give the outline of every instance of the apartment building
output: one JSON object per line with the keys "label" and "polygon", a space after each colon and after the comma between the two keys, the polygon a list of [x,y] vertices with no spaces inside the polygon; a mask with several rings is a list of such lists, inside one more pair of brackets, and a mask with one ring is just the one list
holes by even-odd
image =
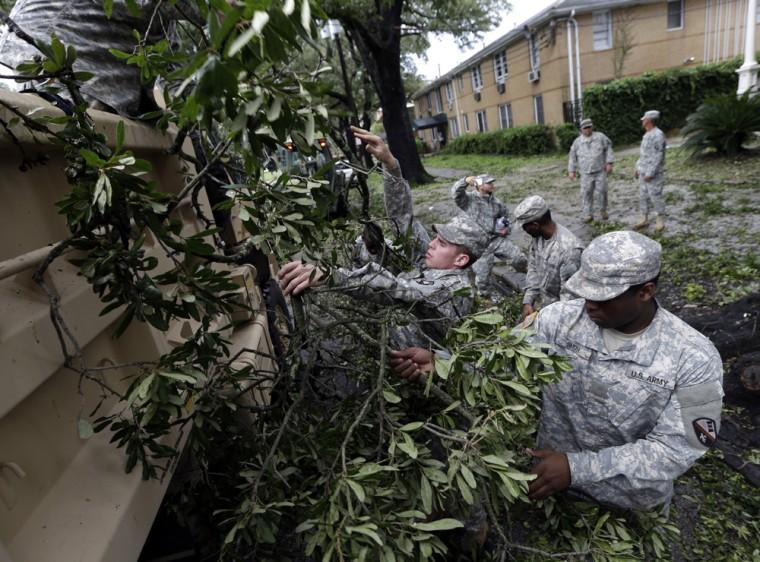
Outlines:
{"label": "apartment building", "polygon": [[[590,85],[649,71],[721,61],[743,53],[747,0],[559,0],[414,94],[417,135],[433,146],[463,134],[538,123],[555,124],[577,120],[582,102],[582,90]],[[760,32],[755,37],[760,44]]]}

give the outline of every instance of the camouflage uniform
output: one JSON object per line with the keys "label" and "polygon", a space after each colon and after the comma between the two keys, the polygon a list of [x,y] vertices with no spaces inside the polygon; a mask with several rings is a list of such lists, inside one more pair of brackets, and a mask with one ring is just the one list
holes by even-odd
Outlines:
{"label": "camouflage uniform", "polygon": [[[643,217],[648,216],[650,207],[654,209],[655,215],[665,215],[665,206],[663,197],[664,177],[664,167],[666,144],[665,134],[656,126],[644,134],[640,149],[640,156],[636,164],[636,170],[639,174],[640,200],[640,212]],[[651,181],[646,181],[644,177],[651,177]]]}
{"label": "camouflage uniform", "polygon": [[473,264],[472,268],[475,273],[477,286],[486,291],[489,285],[488,281],[496,258],[506,262],[517,271],[524,272],[527,264],[526,257],[520,249],[505,237],[500,235],[498,231],[504,228],[509,228],[509,211],[506,205],[499,199],[493,195],[485,195],[473,190],[468,190],[468,184],[464,178],[454,184],[452,188],[452,197],[459,208],[485,232],[489,240],[489,245],[481,257]]}
{"label": "camouflage uniform", "polygon": [[594,132],[589,136],[581,134],[573,143],[569,153],[568,172],[580,172],[581,192],[584,217],[593,217],[593,200],[595,191],[598,198],[600,211],[605,215],[607,208],[607,178],[606,165],[614,163],[614,155],[610,139],[601,132]]}
{"label": "camouflage uniform", "polygon": [[[574,234],[561,224],[556,223],[556,232],[548,241],[540,236],[531,240],[528,256],[528,266],[525,293],[522,304],[529,304],[536,308],[538,304],[545,306],[559,300],[563,294],[563,284],[578,270],[583,245]],[[515,208],[515,219],[523,224],[539,219],[549,210],[544,200],[539,196],[529,196]]]}
{"label": "camouflage uniform", "polygon": [[[722,394],[722,363],[718,352],[709,340],[672,314],[659,307],[650,325],[629,343],[610,352],[605,344],[604,331],[587,316],[583,299],[553,304],[540,312],[536,321],[536,338],[552,345],[554,349],[570,358],[573,368],[560,382],[544,387],[538,446],[567,453],[571,475],[571,488],[604,503],[631,509],[649,509],[669,501],[673,492],[673,480],[687,470],[715,442],[719,429]],[[660,271],[660,245],[652,240],[635,232],[612,232],[594,240],[584,252],[580,271],[568,283],[569,289],[589,300],[606,301],[622,293],[630,286],[653,279]]]}
{"label": "camouflage uniform", "polygon": [[[430,340],[442,342],[448,329],[457,321],[470,312],[473,301],[473,290],[470,268],[442,270],[421,267],[397,275],[373,261],[356,270],[340,268],[332,273],[332,284],[344,288],[346,295],[383,305],[406,305],[419,322],[415,324],[394,327],[391,333],[391,342],[394,347],[401,348],[415,346],[430,347]],[[414,216],[411,189],[407,181],[401,176],[398,167],[384,170],[384,191],[386,209],[394,234],[401,238],[410,236],[411,258],[414,263],[423,264],[430,237]],[[464,217],[457,217],[447,224],[434,226],[435,230],[447,241],[465,246],[476,258],[482,254],[487,241],[479,227]]]}
{"label": "camouflage uniform", "polygon": [[[143,36],[158,0],[134,0],[142,10],[138,18],[129,14],[125,0],[114,0],[112,16],[108,19],[103,8],[103,2],[98,0],[18,0],[9,15],[21,28],[38,41],[49,43],[51,33],[55,33],[64,45],[74,46],[78,52],[74,70],[91,72],[95,75],[83,85],[82,92],[86,100],[101,102],[124,116],[137,116],[141,111],[141,98],[143,91],[139,68],[116,58],[108,50],[115,49],[131,53],[137,43],[132,30],[136,30]],[[198,15],[191,1],[180,0],[175,8],[168,2],[163,3],[148,35],[148,43],[154,43],[163,37],[167,20],[183,19],[187,15],[201,24],[205,23]],[[35,49],[7,29],[0,37],[0,62],[12,70],[19,64],[41,54]],[[4,81],[5,88],[16,90],[29,88],[29,84]]]}

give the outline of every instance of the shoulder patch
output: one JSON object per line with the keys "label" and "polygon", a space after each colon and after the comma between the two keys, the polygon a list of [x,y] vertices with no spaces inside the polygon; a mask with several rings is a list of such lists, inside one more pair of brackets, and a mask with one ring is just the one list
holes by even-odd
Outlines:
{"label": "shoulder patch", "polygon": [[717,439],[717,426],[716,421],[710,418],[702,417],[692,421],[692,426],[697,438],[701,444],[708,448],[712,446]]}

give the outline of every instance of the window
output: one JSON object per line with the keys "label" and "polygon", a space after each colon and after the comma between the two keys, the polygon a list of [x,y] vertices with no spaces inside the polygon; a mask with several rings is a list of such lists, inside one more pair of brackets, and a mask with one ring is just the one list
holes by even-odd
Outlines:
{"label": "window", "polygon": [[667,30],[676,30],[684,28],[684,19],[683,0],[668,0],[667,5]]}
{"label": "window", "polygon": [[544,124],[545,120],[544,119],[544,111],[543,104],[542,95],[537,95],[539,96],[534,96],[534,119],[537,124]]}
{"label": "window", "polygon": [[478,132],[485,132],[488,130],[487,125],[487,121],[486,114],[485,110],[481,110],[476,113],[477,122],[477,126]]}
{"label": "window", "polygon": [[481,90],[483,86],[482,75],[481,77],[480,65],[472,68],[471,74],[472,72],[472,80],[473,90],[477,92]]}
{"label": "window", "polygon": [[453,83],[450,81],[445,84],[447,100],[450,105],[453,103],[454,99],[454,92]]}
{"label": "window", "polygon": [[463,123],[464,131],[465,133],[469,133],[470,130],[469,125],[469,121],[468,116],[467,114],[463,114]]}
{"label": "window", "polygon": [[511,104],[503,104],[498,106],[500,125],[501,129],[511,128],[513,125],[513,121]]}
{"label": "window", "polygon": [[612,47],[612,23],[611,10],[593,12],[593,29],[594,49],[595,51],[609,49]]}
{"label": "window", "polygon": [[531,70],[535,71],[540,68],[540,48],[537,37],[532,32],[529,37],[529,49]]}
{"label": "window", "polygon": [[464,92],[464,76],[465,75],[461,74],[457,76],[457,83],[459,92],[462,93]]}
{"label": "window", "polygon": [[431,93],[427,93],[426,98],[427,104],[427,108],[428,114],[431,114],[432,110],[432,98]]}
{"label": "window", "polygon": [[457,119],[451,118],[453,119],[449,119],[449,127],[450,133],[452,138],[455,138],[459,136],[459,127]]}
{"label": "window", "polygon": [[440,88],[436,88],[435,93],[434,91],[435,97],[435,104],[436,114],[441,113],[443,110],[443,106],[442,97],[441,93]]}
{"label": "window", "polygon": [[508,73],[507,66],[506,55],[506,51],[502,51],[493,57],[495,83],[504,83]]}

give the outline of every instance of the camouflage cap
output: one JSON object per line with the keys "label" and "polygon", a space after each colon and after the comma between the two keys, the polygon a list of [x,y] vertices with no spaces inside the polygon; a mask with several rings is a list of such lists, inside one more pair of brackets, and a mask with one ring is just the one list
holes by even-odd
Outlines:
{"label": "camouflage cap", "polygon": [[580,268],[567,282],[564,288],[584,299],[598,302],[607,301],[624,293],[629,287],[652,280],[659,274],[661,266],[661,244],[641,234],[631,231],[614,231],[595,238],[582,253]]}
{"label": "camouflage cap", "polygon": [[533,195],[526,198],[518,204],[514,211],[515,219],[519,223],[524,224],[538,220],[549,211],[549,207],[543,198],[537,195]]}
{"label": "camouflage cap", "polygon": [[483,174],[479,176],[478,175],[477,181],[478,185],[481,185],[489,183],[493,183],[495,182],[495,178],[491,175],[487,174]]}
{"label": "camouflage cap", "polygon": [[649,110],[644,113],[640,120],[649,119],[655,121],[659,119],[661,115],[659,111],[655,110]]}
{"label": "camouflage cap", "polygon": [[593,127],[593,124],[591,119],[588,118],[584,119],[580,122],[580,128],[583,129],[589,127]]}
{"label": "camouflage cap", "polygon": [[463,246],[476,258],[480,257],[490,242],[486,234],[479,226],[466,216],[460,215],[443,224],[433,224],[433,231],[450,243]]}

